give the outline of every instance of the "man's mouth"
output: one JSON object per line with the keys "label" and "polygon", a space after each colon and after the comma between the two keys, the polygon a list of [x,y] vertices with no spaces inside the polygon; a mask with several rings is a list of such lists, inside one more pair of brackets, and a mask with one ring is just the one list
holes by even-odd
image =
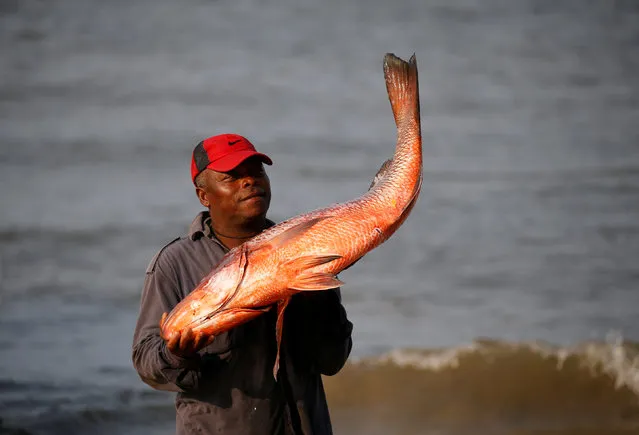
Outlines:
{"label": "man's mouth", "polygon": [[266,195],[262,192],[254,192],[246,196],[242,199],[243,201],[255,198],[262,198]]}

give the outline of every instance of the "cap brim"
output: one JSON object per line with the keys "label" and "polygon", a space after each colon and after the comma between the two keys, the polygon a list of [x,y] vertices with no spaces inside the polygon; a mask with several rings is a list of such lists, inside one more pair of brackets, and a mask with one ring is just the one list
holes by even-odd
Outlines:
{"label": "cap brim", "polygon": [[245,151],[239,151],[229,155],[227,155],[213,162],[209,163],[208,168],[218,172],[227,172],[233,170],[243,162],[249,158],[257,156],[264,163],[268,165],[272,165],[272,160],[266,155],[255,151],[247,150]]}

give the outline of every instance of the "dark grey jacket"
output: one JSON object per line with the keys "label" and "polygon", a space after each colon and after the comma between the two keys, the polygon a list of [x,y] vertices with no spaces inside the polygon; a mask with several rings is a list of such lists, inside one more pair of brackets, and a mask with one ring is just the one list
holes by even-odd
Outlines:
{"label": "dark grey jacket", "polygon": [[133,363],[142,380],[156,389],[176,391],[176,420],[177,434],[302,434],[327,435],[332,431],[321,375],[333,375],[341,369],[350,353],[352,324],[348,320],[342,304],[339,290],[308,292],[294,296],[285,313],[279,381],[274,381],[272,373],[276,351],[274,310],[219,336],[194,358],[184,359],[170,353],[159,335],[159,321],[163,312],[168,312],[195,287],[221,259],[228,250],[214,236],[210,228],[208,212],[201,212],[193,222],[188,235],[174,240],[163,248],[150,263],[146,273],[139,316],[133,339]]}

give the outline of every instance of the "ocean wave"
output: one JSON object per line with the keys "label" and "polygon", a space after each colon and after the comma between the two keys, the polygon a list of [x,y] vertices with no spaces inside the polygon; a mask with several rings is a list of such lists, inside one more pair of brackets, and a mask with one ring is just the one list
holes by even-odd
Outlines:
{"label": "ocean wave", "polygon": [[504,359],[516,357],[524,360],[526,366],[530,367],[551,361],[559,372],[566,364],[577,362],[579,367],[589,369],[593,377],[608,375],[614,380],[615,388],[627,388],[634,392],[639,400],[639,343],[628,342],[618,335],[610,334],[605,342],[590,341],[571,346],[559,346],[540,341],[528,342],[510,342],[487,339],[479,339],[467,345],[441,349],[397,349],[379,356],[351,360],[352,367],[383,366],[391,365],[401,368],[413,368],[432,371],[440,371],[450,369],[458,369],[465,362],[470,361],[496,364]]}
{"label": "ocean wave", "polygon": [[[357,433],[386,433],[380,427],[395,433],[421,433],[420,428],[440,428],[443,433],[466,433],[478,425],[483,428],[481,433],[543,433],[554,430],[553,434],[584,433],[623,433],[630,429],[639,431],[639,345],[613,337],[603,342],[586,342],[571,346],[559,346],[543,342],[509,342],[494,340],[477,340],[466,345],[440,349],[398,349],[379,356],[353,360],[335,377],[326,378],[325,384],[331,408],[342,425]],[[366,416],[367,423],[353,424],[353,415]]]}

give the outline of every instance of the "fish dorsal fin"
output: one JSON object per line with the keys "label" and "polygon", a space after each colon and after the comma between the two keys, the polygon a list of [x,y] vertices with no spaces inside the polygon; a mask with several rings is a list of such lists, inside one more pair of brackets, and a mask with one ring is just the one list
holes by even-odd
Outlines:
{"label": "fish dorsal fin", "polygon": [[390,166],[392,162],[392,159],[388,159],[383,163],[378,171],[374,177],[369,187],[369,191],[370,190],[380,182],[384,177],[388,171]]}

